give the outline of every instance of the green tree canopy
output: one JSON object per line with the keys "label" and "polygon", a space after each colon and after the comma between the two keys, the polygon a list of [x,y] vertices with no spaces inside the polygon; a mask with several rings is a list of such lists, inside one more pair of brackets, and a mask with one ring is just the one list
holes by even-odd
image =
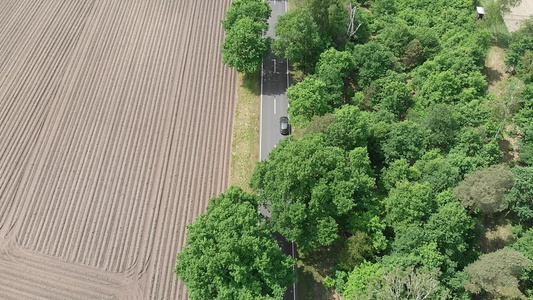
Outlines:
{"label": "green tree canopy", "polygon": [[368,117],[365,112],[361,112],[356,106],[345,106],[344,107],[335,111],[336,120],[330,125],[325,136],[326,139],[330,145],[339,147],[348,151],[358,147],[366,147],[368,136],[369,138],[369,132]]}
{"label": "green tree canopy", "polygon": [[282,299],[286,289],[293,281],[293,260],[290,256],[284,255],[272,235],[265,221],[261,219],[258,213],[258,202],[256,196],[247,193],[236,187],[232,187],[226,192],[210,200],[206,213],[198,216],[196,220],[187,226],[187,244],[177,256],[177,263],[174,271],[185,283],[189,291],[189,299]]}
{"label": "green tree canopy", "polygon": [[388,71],[393,69],[396,65],[396,59],[392,53],[383,45],[377,42],[372,41],[365,44],[355,46],[352,51],[356,68],[358,73],[357,76],[357,84],[359,88],[363,88],[369,85],[373,81],[380,78],[385,77]]}
{"label": "green tree canopy", "polygon": [[456,196],[465,207],[472,207],[479,206],[484,213],[489,214],[501,211],[506,208],[504,201],[505,194],[513,185],[513,174],[502,165],[495,165],[490,167],[482,169],[474,173],[466,175],[464,180],[453,190]]}
{"label": "green tree canopy", "polygon": [[450,149],[454,142],[455,137],[459,129],[460,129],[458,119],[453,109],[449,106],[445,104],[436,104],[429,107],[428,110],[427,115],[424,121],[424,126],[430,131],[428,138],[429,144],[435,147],[439,147],[442,149]]}
{"label": "green tree canopy", "polygon": [[300,68],[306,72],[310,72],[314,70],[314,66],[323,50],[329,48],[329,42],[321,33],[318,26],[313,19],[308,11],[304,8],[296,8],[280,16],[275,27],[275,32],[277,39],[273,42],[272,47],[276,54],[287,58],[293,62],[298,64]]}
{"label": "green tree canopy", "polygon": [[270,200],[271,221],[275,230],[283,234],[287,239],[295,241],[303,252],[311,250],[321,245],[329,245],[336,239],[339,229],[339,220],[343,220],[354,211],[364,212],[368,202],[372,200],[372,190],[374,186],[374,179],[369,176],[371,169],[366,148],[356,148],[348,153],[340,148],[327,146],[321,135],[309,135],[297,140],[283,140],[269,155],[269,159],[259,162],[252,177],[251,186],[264,199]]}
{"label": "green tree canopy", "polygon": [[403,228],[409,225],[417,224],[421,225],[426,220],[436,207],[436,204],[434,198],[431,193],[431,187],[427,184],[422,184],[414,182],[400,181],[390,192],[387,198],[385,198],[384,203],[387,223],[395,229],[395,230]]}
{"label": "green tree canopy", "polygon": [[445,204],[438,209],[436,213],[431,215],[428,221],[424,227],[424,231],[425,239],[436,243],[440,252],[449,257],[452,261],[457,262],[462,268],[468,261],[469,256],[467,252],[470,252],[475,237],[473,231],[475,226],[475,222],[467,213],[462,205],[458,201],[454,201]]}
{"label": "green tree canopy", "polygon": [[427,136],[428,134],[426,130],[418,124],[411,121],[404,121],[402,122],[394,123],[391,127],[388,137],[382,147],[387,162],[391,162],[400,159],[406,159],[411,165],[425,153],[427,146]]}
{"label": "green tree canopy", "polygon": [[396,186],[398,182],[403,181],[414,181],[418,180],[421,176],[420,172],[417,168],[413,166],[409,166],[408,162],[404,159],[400,159],[393,162],[385,169],[383,169],[381,178],[384,186],[386,190],[390,190]]}
{"label": "green tree canopy", "polygon": [[269,4],[267,1],[259,0],[233,0],[226,14],[226,18],[222,21],[223,27],[225,31],[230,31],[237,21],[247,17],[258,23],[266,23],[271,14],[271,9]]}
{"label": "green tree canopy", "polygon": [[450,188],[454,188],[461,179],[459,167],[455,166],[436,149],[426,153],[423,157],[414,164],[414,167],[418,169],[421,173],[421,177],[420,181],[429,183],[433,192],[438,193]]}
{"label": "green tree canopy", "polygon": [[533,167],[522,167],[518,166],[510,169],[514,176],[514,182],[513,186],[506,195],[505,201],[511,210],[516,213],[520,221],[530,223],[533,221]]}
{"label": "green tree canopy", "polygon": [[313,116],[321,116],[331,111],[331,107],[328,105],[325,91],[327,86],[324,82],[313,76],[306,76],[302,82],[292,86],[287,89],[287,97],[290,105],[287,111],[293,124],[299,127],[304,127],[312,120]]}
{"label": "green tree canopy", "polygon": [[347,92],[345,88],[350,86],[351,77],[354,70],[354,62],[351,53],[344,51],[338,51],[332,48],[331,49],[324,51],[321,55],[316,67],[316,76],[326,84],[326,93],[329,105],[334,108],[338,108],[347,103],[350,98],[351,94]]}
{"label": "green tree canopy", "polygon": [[525,298],[519,289],[519,279],[525,268],[531,265],[531,260],[526,257],[521,253],[509,248],[504,248],[488,254],[484,254],[476,261],[465,268],[471,279],[465,283],[465,288],[470,292],[474,294],[479,294],[485,292],[495,297],[502,297],[514,299],[519,298]]}
{"label": "green tree canopy", "polygon": [[236,22],[227,33],[225,40],[222,46],[223,62],[234,68],[239,72],[252,73],[259,70],[263,57],[267,54],[268,50],[267,42],[263,35],[269,24],[254,21],[252,18],[246,17]]}

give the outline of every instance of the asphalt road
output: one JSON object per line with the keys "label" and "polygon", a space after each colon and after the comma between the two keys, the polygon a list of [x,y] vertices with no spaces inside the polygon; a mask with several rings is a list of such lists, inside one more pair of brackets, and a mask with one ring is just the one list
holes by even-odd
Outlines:
{"label": "asphalt road", "polygon": [[[263,160],[267,158],[269,153],[285,136],[281,135],[279,121],[280,117],[287,116],[288,101],[286,95],[286,91],[289,84],[288,59],[278,57],[271,53],[262,62],[261,87],[260,140],[260,153],[259,159]],[[268,21],[269,25],[267,36],[274,39],[274,26],[277,21],[279,15],[284,14],[287,10],[287,0],[268,0],[273,13]],[[285,254],[295,257],[295,252],[294,243],[287,241],[280,233],[274,233],[274,236]],[[296,285],[290,286],[284,296],[284,300],[296,300]],[[260,211],[265,217],[270,218],[270,214],[264,207],[260,207]]]}
{"label": "asphalt road", "polygon": [[[269,152],[285,137],[280,134],[279,121],[281,116],[287,116],[287,111],[288,103],[286,95],[289,80],[288,73],[288,60],[278,57],[271,53],[263,60],[262,69],[261,113],[260,138],[260,160],[266,159]],[[272,13],[271,17],[268,21],[269,25],[269,29],[267,33],[267,37],[275,38],[273,29],[279,15],[286,12],[287,0],[270,0],[269,2],[272,9]]]}

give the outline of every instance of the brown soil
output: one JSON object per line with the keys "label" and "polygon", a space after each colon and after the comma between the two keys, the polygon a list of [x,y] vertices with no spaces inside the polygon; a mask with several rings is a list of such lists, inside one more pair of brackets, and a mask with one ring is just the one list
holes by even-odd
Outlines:
{"label": "brown soil", "polygon": [[504,16],[505,22],[510,32],[518,30],[520,26],[520,22],[528,18],[533,15],[533,1],[529,0],[522,0],[519,6],[512,8],[510,13]]}
{"label": "brown soil", "polygon": [[505,71],[505,51],[501,48],[497,46],[492,46],[487,55],[483,72],[487,79],[488,85],[488,91],[491,93],[499,93],[501,90],[501,85],[504,80],[509,76]]}
{"label": "brown soil", "polygon": [[227,188],[235,92],[236,73],[221,64],[220,49],[223,38],[221,22],[230,1],[191,0],[183,1],[149,0],[126,1],[66,0],[0,0],[0,160],[0,296],[6,299],[187,299],[186,289],[173,273],[176,254],[184,245],[186,225],[205,209],[208,199]]}

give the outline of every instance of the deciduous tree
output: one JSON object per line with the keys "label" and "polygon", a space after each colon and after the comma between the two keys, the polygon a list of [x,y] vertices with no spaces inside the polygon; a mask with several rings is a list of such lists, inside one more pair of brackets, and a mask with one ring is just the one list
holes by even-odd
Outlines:
{"label": "deciduous tree", "polygon": [[290,106],[287,110],[292,123],[299,127],[305,127],[311,120],[313,116],[321,116],[331,111],[331,107],[327,104],[327,100],[325,91],[326,85],[324,82],[312,76],[306,76],[303,81],[288,88],[287,95]]}
{"label": "deciduous tree", "polygon": [[257,166],[252,177],[251,186],[259,193],[262,198],[270,201],[271,221],[275,230],[279,231],[288,239],[297,242],[300,249],[305,252],[322,245],[330,245],[337,237],[340,229],[339,222],[355,211],[364,211],[368,202],[373,200],[372,193],[374,186],[374,179],[368,175],[371,169],[366,148],[356,148],[348,153],[340,148],[327,146],[321,135],[309,135],[297,140],[286,140],[280,143],[269,155],[269,159],[261,162]]}
{"label": "deciduous tree", "polygon": [[296,8],[282,15],[278,18],[278,22],[275,26],[275,32],[277,39],[273,42],[272,47],[276,54],[287,58],[291,61],[298,64],[300,68],[306,72],[312,72],[317,61],[323,50],[329,48],[329,42],[321,33],[317,25],[309,13],[305,8]]}
{"label": "deciduous tree", "polygon": [[263,57],[267,54],[268,50],[267,42],[263,35],[266,28],[263,23],[254,21],[252,18],[245,17],[237,21],[227,33],[225,40],[222,46],[223,62],[234,68],[239,72],[250,73],[257,71],[260,67]]}
{"label": "deciduous tree", "polygon": [[258,201],[256,197],[247,193],[236,187],[232,187],[226,192],[210,200],[206,213],[198,216],[196,220],[187,227],[187,244],[178,255],[175,272],[185,283],[189,291],[189,299],[282,299],[286,289],[293,281],[293,260],[290,256],[284,255],[272,235],[268,226],[258,213]]}
{"label": "deciduous tree", "polygon": [[267,1],[259,0],[233,0],[226,14],[226,18],[222,21],[223,27],[226,31],[230,31],[236,22],[244,18],[251,18],[255,22],[262,23],[266,23],[271,14],[271,9],[269,4]]}

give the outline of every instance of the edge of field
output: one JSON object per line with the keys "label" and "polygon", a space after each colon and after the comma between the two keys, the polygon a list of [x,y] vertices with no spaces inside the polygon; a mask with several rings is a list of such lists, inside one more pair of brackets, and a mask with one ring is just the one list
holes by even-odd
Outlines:
{"label": "edge of field", "polygon": [[238,74],[237,79],[236,92],[236,104],[233,128],[232,144],[231,149],[230,173],[229,186],[238,186],[251,193],[249,186],[249,182],[256,164],[259,158],[259,151],[260,103],[260,73],[257,72],[251,75]]}

